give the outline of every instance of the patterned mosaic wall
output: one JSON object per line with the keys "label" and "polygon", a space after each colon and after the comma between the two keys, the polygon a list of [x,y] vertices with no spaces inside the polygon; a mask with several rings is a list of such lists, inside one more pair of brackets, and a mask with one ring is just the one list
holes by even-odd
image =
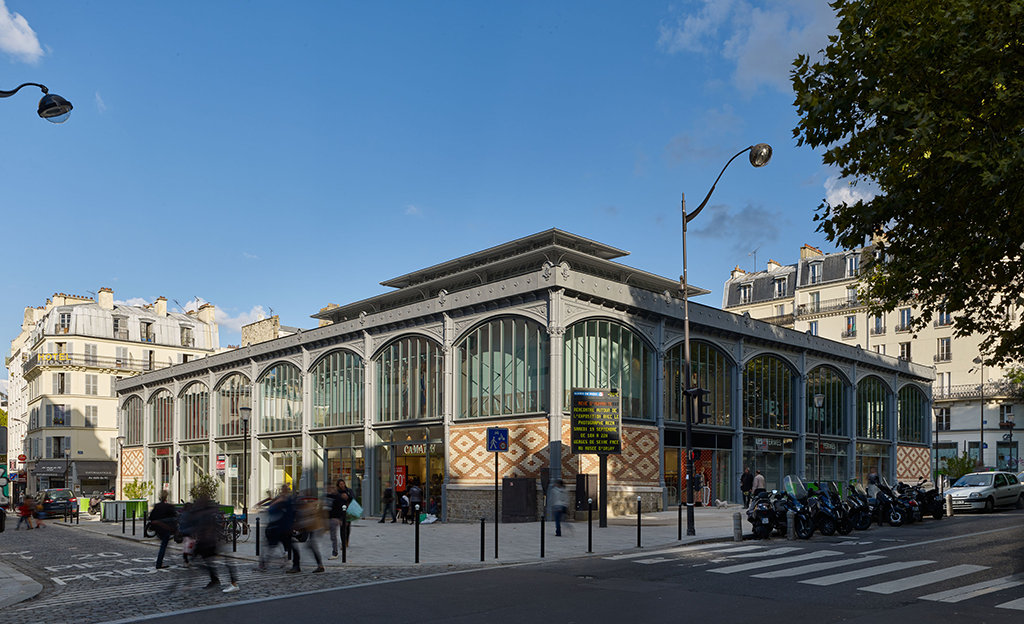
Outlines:
{"label": "patterned mosaic wall", "polygon": [[[622,425],[622,455],[611,455],[608,460],[609,484],[621,486],[657,486],[659,482],[659,439],[657,426]],[[599,457],[595,455],[571,455],[570,419],[566,417],[563,421],[562,438],[562,474],[567,483],[574,481],[577,474],[595,473],[599,472]]]}
{"label": "patterned mosaic wall", "polygon": [[144,448],[125,448],[123,451],[120,470],[125,482],[128,483],[137,477],[142,482],[144,474]]}
{"label": "patterned mosaic wall", "polygon": [[897,480],[909,483],[916,483],[922,477],[929,477],[931,473],[931,456],[928,448],[920,447],[897,446]]}
{"label": "patterned mosaic wall", "polygon": [[451,483],[494,485],[494,453],[486,451],[486,430],[490,427],[504,427],[509,429],[510,444],[508,452],[501,453],[499,459],[499,471],[502,477],[517,477],[540,478],[541,469],[548,466],[548,419],[519,421],[501,421],[467,425],[458,424],[451,428],[448,464]]}

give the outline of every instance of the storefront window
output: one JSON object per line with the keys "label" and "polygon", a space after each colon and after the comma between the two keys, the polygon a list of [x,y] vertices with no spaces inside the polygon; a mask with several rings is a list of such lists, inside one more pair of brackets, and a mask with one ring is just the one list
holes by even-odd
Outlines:
{"label": "storefront window", "polygon": [[445,470],[443,427],[433,426],[377,431],[375,443],[376,469],[379,489],[376,502],[376,514],[384,511],[381,502],[384,488],[388,482],[392,483],[397,496],[406,491],[414,484],[421,488],[424,499],[425,511],[441,518],[443,510],[442,499],[442,488]]}
{"label": "storefront window", "polygon": [[[246,446],[245,441],[237,440],[233,441],[222,442],[217,445],[217,453],[215,469],[221,484],[221,497],[219,501],[226,505],[230,505],[240,512],[244,506],[244,485],[246,472],[251,469],[252,457],[245,458]],[[258,501],[250,501],[254,503]]]}
{"label": "storefront window", "polygon": [[152,441],[155,443],[161,443],[172,442],[174,433],[173,428],[174,417],[173,410],[173,398],[170,392],[166,390],[160,390],[149,400],[150,414],[150,418],[152,423],[153,431]]}
{"label": "storefront window", "polygon": [[866,486],[868,482],[868,475],[873,471],[882,477],[888,478],[891,464],[891,447],[887,445],[858,443],[857,448],[856,468],[857,472],[856,477]]}
{"label": "storefront window", "polygon": [[[217,410],[218,436],[232,436],[243,435],[243,428],[241,424],[239,408],[251,406],[251,387],[248,379],[243,375],[236,373],[224,379],[217,387],[215,398]],[[254,423],[249,423],[249,431],[253,430]]]}
{"label": "storefront window", "polygon": [[291,437],[261,439],[261,476],[262,498],[273,498],[278,494],[282,486],[286,485],[292,490],[312,484],[303,484],[302,447],[301,437],[295,436]]}
{"label": "storefront window", "polygon": [[759,469],[765,478],[767,491],[782,490],[782,479],[788,475],[795,475],[796,448],[794,439],[765,436],[743,436],[743,467],[750,467],[752,475]]}
{"label": "storefront window", "polygon": [[826,440],[822,440],[820,444],[820,466],[818,455],[818,440],[812,435],[805,444],[805,476],[807,480],[835,481],[842,483],[846,481],[847,468],[846,467],[848,443]]}
{"label": "storefront window", "polygon": [[777,357],[769,355],[762,355],[748,362],[744,369],[744,427],[748,428],[791,431],[795,429],[795,423],[792,414],[795,380],[792,371],[784,361]]}
{"label": "storefront window", "polygon": [[564,406],[569,404],[569,393],[573,387],[617,389],[620,395],[620,418],[651,420],[655,418],[655,407],[654,396],[656,371],[655,354],[641,338],[626,327],[612,321],[592,320],[575,324],[566,331],[564,341],[564,384],[563,388]]}
{"label": "storefront window", "polygon": [[[845,425],[847,412],[846,393],[846,385],[839,373],[830,367],[820,366],[808,373],[807,380],[807,433],[831,436],[847,436]],[[815,395],[823,395],[823,403],[821,408],[815,407]]]}
{"label": "storefront window", "polygon": [[347,351],[336,351],[325,356],[316,366],[313,373],[313,427],[336,427],[363,423],[363,377],[364,373],[362,357]]}
{"label": "storefront window", "polygon": [[199,482],[201,478],[209,473],[209,446],[206,443],[180,446],[181,458],[182,491],[178,496],[185,500],[195,500],[191,489]]}
{"label": "storefront window", "polygon": [[377,388],[377,422],[384,422],[436,418],[441,417],[442,403],[443,354],[437,344],[423,337],[408,337],[394,341],[381,352],[376,361],[378,381]]}
{"label": "storefront window", "polygon": [[[172,449],[169,445],[168,446],[154,447],[150,449],[151,455],[150,474],[155,485],[155,494],[158,495],[162,491],[171,491],[171,480],[173,473],[174,464],[172,454]],[[177,497],[183,500],[187,500],[186,494],[180,491]]]}
{"label": "storefront window", "polygon": [[857,388],[857,436],[863,438],[885,439],[887,435],[886,428],[887,415],[886,411],[887,403],[887,389],[880,379],[869,377],[859,381]]}
{"label": "storefront window", "polygon": [[365,468],[364,451],[364,435],[362,431],[312,436],[314,481],[321,490],[326,491],[327,487],[336,483],[338,479],[344,479],[347,486],[355,492],[356,500],[363,504],[362,498],[363,494],[362,485]]}
{"label": "storefront window", "polygon": [[[707,410],[715,417],[703,424],[731,426],[731,364],[721,352],[708,344],[697,342],[691,342],[691,372],[694,379],[690,387],[698,387],[711,391],[704,399],[712,404]],[[680,344],[667,351],[665,358],[665,386],[668,399],[665,403],[665,416],[665,421],[684,422],[683,407],[681,399],[683,387],[684,355],[684,345]]]}
{"label": "storefront window", "polygon": [[298,368],[291,364],[280,363],[265,373],[260,381],[261,433],[269,433],[298,430],[302,423],[302,375]]}
{"label": "storefront window", "polygon": [[898,392],[898,409],[897,413],[898,425],[898,441],[903,442],[924,443],[925,430],[924,426],[925,422],[926,400],[924,393],[916,387],[907,385]]}
{"label": "storefront window", "polygon": [[143,429],[144,417],[143,404],[142,399],[136,396],[132,396],[124,403],[123,412],[124,432],[126,439],[125,446],[136,446],[143,444]]}
{"label": "storefront window", "polygon": [[182,440],[196,440],[208,438],[209,432],[209,393],[205,384],[197,382],[189,385],[181,394],[180,401],[182,432]]}
{"label": "storefront window", "polygon": [[460,371],[456,378],[456,393],[459,403],[455,411],[458,418],[469,418],[544,412],[548,411],[549,357],[549,338],[545,328],[533,321],[519,318],[506,318],[492,321],[478,327],[460,342],[457,348],[456,361]]}

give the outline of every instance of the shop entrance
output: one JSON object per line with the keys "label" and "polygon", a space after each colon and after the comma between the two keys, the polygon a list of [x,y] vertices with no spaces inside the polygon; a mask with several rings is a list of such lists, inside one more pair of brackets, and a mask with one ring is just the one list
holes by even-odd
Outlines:
{"label": "shop entrance", "polygon": [[[701,506],[707,497],[708,504],[713,504],[715,500],[731,500],[734,488],[729,476],[731,469],[731,436],[695,433],[693,437],[692,449],[694,453],[694,502]],[[687,489],[685,447],[685,432],[665,429],[665,457],[664,476],[669,505],[677,505],[686,501]]]}
{"label": "shop entrance", "polygon": [[445,469],[443,449],[443,427],[422,427],[414,429],[378,432],[379,445],[376,454],[379,491],[377,514],[383,513],[383,492],[389,482],[393,485],[396,501],[414,485],[418,485],[422,491],[424,508],[420,512],[431,513],[440,518],[443,510],[442,491]]}
{"label": "shop entrance", "polygon": [[774,489],[781,490],[783,478],[788,475],[797,475],[795,468],[795,446],[793,438],[780,438],[765,436],[744,436],[743,451],[743,467],[750,467],[752,475],[759,469],[765,478],[766,488],[769,492]]}

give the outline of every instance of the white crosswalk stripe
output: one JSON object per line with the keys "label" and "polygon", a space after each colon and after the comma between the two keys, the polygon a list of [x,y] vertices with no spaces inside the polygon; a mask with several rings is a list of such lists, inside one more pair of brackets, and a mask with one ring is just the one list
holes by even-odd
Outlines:
{"label": "white crosswalk stripe", "polygon": [[801,551],[803,549],[799,547],[782,547],[762,551],[761,552],[736,555],[730,558],[736,559],[745,558],[756,558],[776,556],[791,552]]}
{"label": "white crosswalk stripe", "polygon": [[861,591],[883,594],[891,594],[963,576],[988,569],[987,566],[964,564],[883,583],[857,588]]}
{"label": "white crosswalk stripe", "polygon": [[649,557],[653,555],[661,555],[720,549],[733,545],[727,542],[725,543],[715,543],[676,547],[660,550],[644,552],[623,554],[602,558],[606,560],[622,560],[635,559],[643,557]]}
{"label": "white crosswalk stripe", "polygon": [[956,603],[983,595],[1019,586],[1024,584],[1024,573],[981,582],[951,590],[935,593],[919,597],[919,599],[939,602]]}
{"label": "white crosswalk stripe", "polygon": [[1024,598],[1019,599],[1015,600],[1002,604],[996,605],[996,608],[1007,609],[1011,609],[1024,611]]}
{"label": "white crosswalk stripe", "polygon": [[803,575],[840,567],[844,567],[884,558],[884,556],[877,555],[811,564],[751,575],[756,578],[780,578]]}
{"label": "white crosswalk stripe", "polygon": [[712,569],[707,571],[722,574],[730,574],[768,567],[776,566],[844,554],[838,551],[823,550],[789,557],[783,557]]}
{"label": "white crosswalk stripe", "polygon": [[800,582],[806,584],[821,586],[828,586],[868,577],[895,572],[919,566],[935,563],[934,561],[926,560],[918,561],[896,562],[833,575],[806,580]]}

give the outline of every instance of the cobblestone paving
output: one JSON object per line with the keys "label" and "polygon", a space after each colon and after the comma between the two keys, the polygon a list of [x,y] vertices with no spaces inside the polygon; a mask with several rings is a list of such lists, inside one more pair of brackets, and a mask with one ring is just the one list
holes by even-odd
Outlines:
{"label": "cobblestone paving", "polygon": [[234,566],[241,591],[225,595],[219,589],[204,589],[209,577],[202,563],[185,568],[179,554],[169,551],[165,561],[169,569],[155,570],[156,549],[152,546],[51,525],[41,530],[6,532],[0,550],[0,559],[41,583],[45,589],[35,598],[8,608],[0,620],[30,624],[97,623],[183,609],[275,596],[285,596],[306,591],[406,578],[476,568],[468,565],[421,565],[370,567],[334,567],[321,574],[311,574],[315,566],[312,555],[302,546],[302,574],[287,574],[283,557],[278,557],[267,572],[256,572],[251,562],[222,558],[217,564],[223,588],[227,586],[229,576],[224,564]]}

